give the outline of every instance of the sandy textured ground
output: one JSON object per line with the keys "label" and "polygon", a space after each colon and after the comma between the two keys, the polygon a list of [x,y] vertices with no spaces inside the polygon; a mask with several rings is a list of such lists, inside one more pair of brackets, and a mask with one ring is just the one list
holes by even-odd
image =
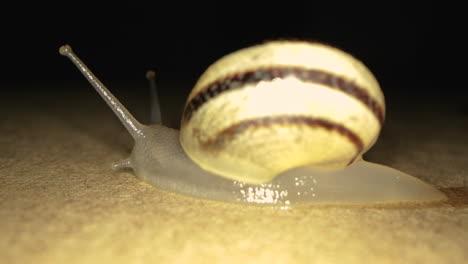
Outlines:
{"label": "sandy textured ground", "polygon": [[[468,142],[466,134],[468,127],[468,106],[461,101],[449,104],[442,99],[438,102],[418,105],[390,103],[387,123],[381,139],[367,157],[370,160],[389,165],[411,174],[437,186],[449,196],[448,202],[430,205],[373,207],[306,207],[283,210],[235,205],[196,199],[162,191],[141,182],[129,171],[113,171],[109,168],[113,162],[127,156],[132,144],[129,136],[100,99],[86,84],[72,86],[14,87],[17,93],[1,97],[0,143],[0,263],[272,263],[465,263],[468,258]],[[145,119],[145,103],[138,103],[139,97],[134,95],[118,94],[138,118]]]}

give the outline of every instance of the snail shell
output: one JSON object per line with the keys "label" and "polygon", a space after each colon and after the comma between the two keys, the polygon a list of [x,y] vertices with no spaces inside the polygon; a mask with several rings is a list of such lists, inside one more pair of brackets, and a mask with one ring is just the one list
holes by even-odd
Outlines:
{"label": "snail shell", "polygon": [[369,70],[359,61],[345,52],[323,44],[298,41],[274,41],[264,44],[246,48],[228,55],[211,65],[201,77],[189,95],[181,124],[180,142],[188,156],[205,169],[235,180],[257,183],[269,182],[280,173],[289,169],[306,165],[325,168],[340,168],[351,164],[373,145],[377,138],[384,120],[385,105],[384,98],[378,83]]}
{"label": "snail shell", "polygon": [[[110,107],[135,140],[135,145],[129,158],[116,164],[114,168],[131,168],[139,178],[159,188],[199,198],[237,203],[288,206],[304,204],[356,204],[399,202],[437,201],[446,199],[445,195],[433,187],[412,176],[385,166],[364,161],[360,156],[373,145],[376,140],[384,120],[385,110],[384,98],[377,82],[368,69],[360,62],[344,52],[322,44],[297,41],[275,41],[244,49],[226,56],[213,64],[202,76],[188,97],[181,123],[181,131],[155,124],[147,126],[138,122],[72,51],[68,45],[60,47],[60,53],[72,61]],[[160,120],[159,103],[155,100],[154,120]]]}

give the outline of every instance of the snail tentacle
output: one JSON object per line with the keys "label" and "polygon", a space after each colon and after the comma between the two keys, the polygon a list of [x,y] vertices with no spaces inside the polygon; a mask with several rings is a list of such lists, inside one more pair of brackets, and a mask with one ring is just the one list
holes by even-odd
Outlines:
{"label": "snail tentacle", "polygon": [[156,74],[154,70],[150,70],[146,72],[146,77],[149,82],[150,92],[150,124],[163,124],[161,110],[161,108],[157,86],[155,79]]}
{"label": "snail tentacle", "polygon": [[113,164],[112,166],[114,170],[119,170],[123,169],[132,168],[132,161],[128,158],[123,160],[122,160]]}
{"label": "snail tentacle", "polygon": [[132,136],[135,139],[139,137],[145,137],[143,132],[145,126],[138,122],[128,110],[123,105],[106,87],[75,54],[72,49],[69,45],[62,45],[59,50],[60,54],[69,58],[75,65],[78,69],[95,89],[108,105],[117,116],[128,131]]}

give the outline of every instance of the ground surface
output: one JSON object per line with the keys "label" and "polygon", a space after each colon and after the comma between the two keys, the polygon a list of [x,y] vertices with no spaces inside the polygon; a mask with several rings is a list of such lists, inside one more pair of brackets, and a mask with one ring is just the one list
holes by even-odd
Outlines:
{"label": "ground surface", "polygon": [[[17,92],[1,97],[0,145],[0,263],[269,263],[464,263],[468,258],[468,142],[466,134],[468,127],[468,106],[461,101],[449,102],[440,97],[426,103],[410,104],[411,98],[400,101],[390,99],[386,125],[379,142],[367,156],[368,160],[392,166],[422,179],[438,187],[449,196],[448,202],[422,206],[306,207],[283,210],[235,205],[195,199],[159,190],[138,180],[131,171],[111,171],[110,164],[128,156],[132,143],[130,137],[101,100],[85,83],[77,85],[45,85],[33,88],[21,86],[9,88]],[[139,103],[140,97],[123,90],[118,95],[139,119],[145,119],[146,103]],[[166,112],[179,108],[165,102]]]}

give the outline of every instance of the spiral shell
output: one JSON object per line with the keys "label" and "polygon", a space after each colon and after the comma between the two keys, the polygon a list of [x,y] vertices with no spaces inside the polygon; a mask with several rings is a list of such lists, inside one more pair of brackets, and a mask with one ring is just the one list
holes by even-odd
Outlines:
{"label": "spiral shell", "polygon": [[246,48],[227,55],[210,66],[200,78],[188,97],[181,123],[180,142],[187,155],[204,169],[231,179],[252,183],[261,183],[269,181],[279,174],[289,169],[306,165],[321,168],[335,168],[344,167],[359,159],[375,142],[381,129],[385,116],[385,106],[384,97],[377,81],[365,65],[355,58],[340,50],[323,44],[300,41],[273,41]]}

